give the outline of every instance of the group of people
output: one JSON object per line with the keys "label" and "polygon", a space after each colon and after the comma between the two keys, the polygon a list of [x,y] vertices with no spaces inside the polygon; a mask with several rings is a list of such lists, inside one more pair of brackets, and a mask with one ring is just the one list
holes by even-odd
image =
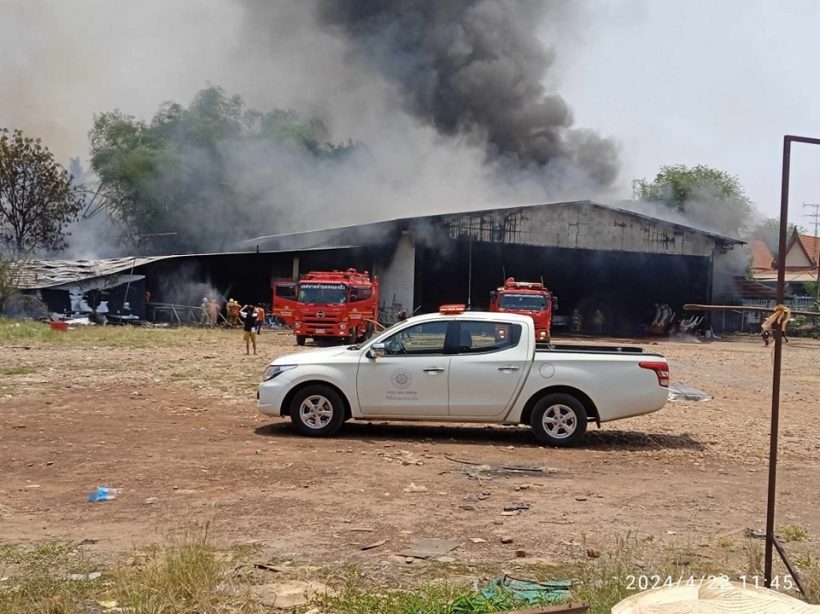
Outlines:
{"label": "group of people", "polygon": [[[584,325],[583,316],[577,307],[572,311],[571,318],[571,328],[573,333],[580,333],[583,329]],[[602,334],[606,323],[606,318],[600,308],[593,313],[592,320],[594,327],[596,334]]]}
{"label": "group of people", "polygon": [[220,308],[219,301],[215,298],[203,297],[201,305],[201,314],[200,323],[204,325],[209,325],[213,327],[218,326],[218,319]]}

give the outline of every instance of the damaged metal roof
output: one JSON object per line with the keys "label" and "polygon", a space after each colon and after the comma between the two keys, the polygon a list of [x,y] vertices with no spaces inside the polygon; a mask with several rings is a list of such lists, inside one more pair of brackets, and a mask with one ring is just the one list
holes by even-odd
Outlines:
{"label": "damaged metal roof", "polygon": [[171,256],[157,256],[155,257],[130,257],[88,260],[26,260],[16,263],[14,275],[14,286],[20,289],[31,290],[49,288],[130,271],[139,266]]}

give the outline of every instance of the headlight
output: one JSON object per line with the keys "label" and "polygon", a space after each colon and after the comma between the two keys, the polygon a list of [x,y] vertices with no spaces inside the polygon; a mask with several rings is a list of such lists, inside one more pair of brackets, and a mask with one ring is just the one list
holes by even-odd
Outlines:
{"label": "headlight", "polygon": [[345,323],[341,323],[339,326],[340,330],[344,330],[346,329],[346,325]]}
{"label": "headlight", "polygon": [[263,381],[268,381],[274,378],[283,372],[292,369],[298,365],[269,365],[265,370],[263,377]]}

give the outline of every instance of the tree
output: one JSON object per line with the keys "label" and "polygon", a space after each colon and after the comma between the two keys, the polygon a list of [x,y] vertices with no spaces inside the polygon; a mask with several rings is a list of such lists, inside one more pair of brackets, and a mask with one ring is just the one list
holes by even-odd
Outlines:
{"label": "tree", "polygon": [[[148,123],[115,111],[96,115],[91,135],[91,164],[101,181],[101,192],[112,217],[121,223],[127,237],[135,244],[145,246],[149,237],[162,237],[164,241],[156,250],[216,249],[237,238],[248,228],[267,227],[271,214],[258,204],[276,188],[263,180],[269,168],[288,155],[296,158],[306,167],[343,156],[357,145],[328,145],[326,127],[316,118],[303,119],[294,111],[274,110],[266,113],[247,109],[240,96],[229,96],[220,88],[211,86],[199,92],[188,107],[172,102],[164,103]],[[261,187],[255,192],[240,184],[238,176],[254,171]]]}
{"label": "tree", "polygon": [[19,130],[0,129],[0,247],[16,254],[30,253],[39,248],[55,250],[65,246],[64,226],[75,219],[82,206],[82,198],[72,184],[70,175],[55,159],[52,153],[37,139],[27,137]]}
{"label": "tree", "polygon": [[697,224],[723,232],[733,233],[739,235],[746,232],[755,209],[737,178],[723,171],[703,165],[691,167],[683,165],[663,166],[652,181],[642,179],[635,182],[636,193],[641,200],[659,204],[675,211]]}

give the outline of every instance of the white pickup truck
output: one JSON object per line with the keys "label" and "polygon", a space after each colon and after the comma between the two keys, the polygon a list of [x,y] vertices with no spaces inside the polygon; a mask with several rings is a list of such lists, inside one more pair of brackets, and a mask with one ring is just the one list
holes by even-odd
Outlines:
{"label": "white pickup truck", "polygon": [[669,367],[662,355],[644,353],[640,348],[572,345],[536,344],[533,319],[517,314],[470,312],[429,314],[407,319],[363,344],[312,350],[281,356],[270,363],[258,390],[258,410],[266,415],[290,416],[298,432],[310,436],[333,436],[347,419],[365,419],[529,424],[542,444],[567,447],[581,440],[590,421],[600,423],[658,411],[668,399]]}

